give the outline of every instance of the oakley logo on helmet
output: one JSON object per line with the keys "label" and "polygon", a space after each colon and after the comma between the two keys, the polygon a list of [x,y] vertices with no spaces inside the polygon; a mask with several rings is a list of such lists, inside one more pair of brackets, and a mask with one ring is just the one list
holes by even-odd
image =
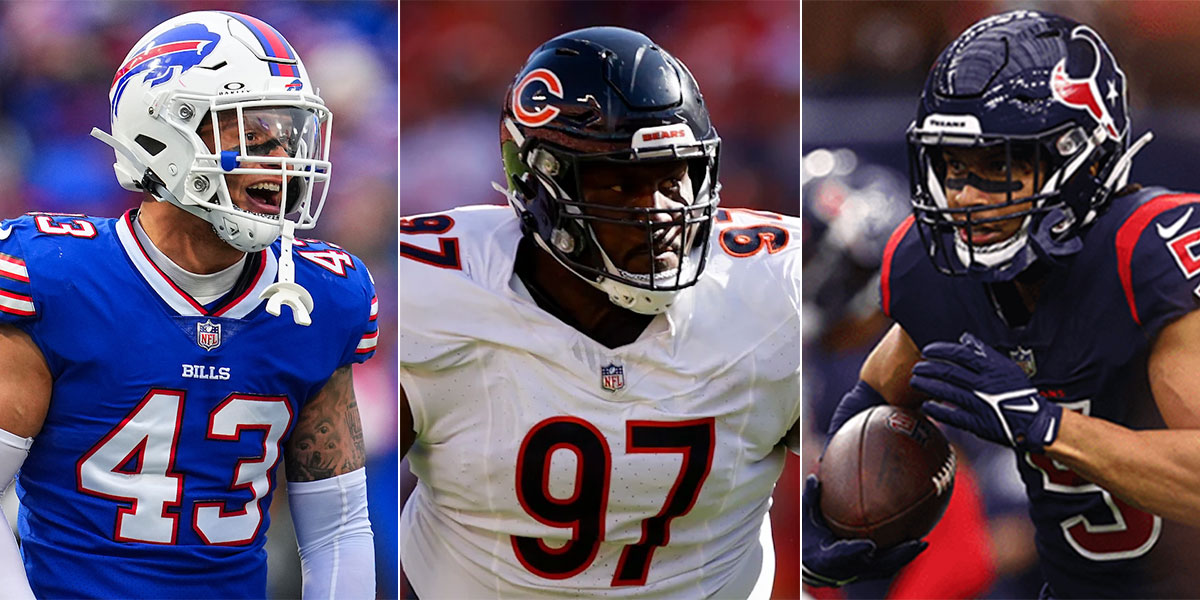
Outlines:
{"label": "oakley logo on helmet", "polygon": [[512,98],[513,115],[518,122],[529,127],[540,127],[549,123],[561,112],[559,108],[551,106],[541,106],[534,109],[528,109],[522,105],[522,95],[526,87],[535,82],[540,82],[545,86],[546,91],[558,98],[563,99],[562,85],[557,75],[547,69],[539,68],[530,72],[514,87]]}
{"label": "oakley logo on helmet", "polygon": [[[1090,75],[1084,79],[1072,79],[1066,73],[1066,58],[1059,61],[1052,71],[1050,85],[1054,99],[1072,108],[1086,110],[1093,119],[1104,127],[1107,137],[1118,142],[1122,133],[1117,130],[1115,122],[1105,100],[1116,102],[1121,101],[1124,82],[1124,76],[1115,65],[1115,61],[1096,33],[1086,26],[1079,26],[1072,33],[1072,40],[1081,39],[1087,42],[1095,52],[1094,66]],[[1112,65],[1116,73],[1113,78],[1108,80],[1108,94],[1102,94],[1097,76],[1105,59]]]}
{"label": "oakley logo on helmet", "polygon": [[149,81],[151,87],[161,84],[199,64],[211,53],[220,39],[219,35],[210,31],[203,24],[187,24],[170,30],[155,38],[122,66],[115,75],[111,87],[115,88],[112,99],[112,115],[116,116],[120,99],[127,85],[138,74],[145,73],[145,81]]}

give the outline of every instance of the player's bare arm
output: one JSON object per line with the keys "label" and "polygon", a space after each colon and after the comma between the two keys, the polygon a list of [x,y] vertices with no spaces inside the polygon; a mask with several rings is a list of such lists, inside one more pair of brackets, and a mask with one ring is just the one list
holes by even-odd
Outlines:
{"label": "player's bare arm", "polygon": [[860,371],[860,379],[869,385],[891,404],[902,406],[918,406],[924,397],[909,386],[912,368],[921,358],[919,349],[910,337],[899,324],[894,324],[864,362]]}
{"label": "player's bare arm", "polygon": [[351,365],[346,365],[336,370],[324,386],[302,409],[297,425],[287,445],[285,457],[287,481],[313,481],[338,476],[364,467],[366,456],[361,421],[354,392]]}
{"label": "player's bare arm", "polygon": [[[48,410],[53,381],[44,357],[30,337],[18,328],[0,324],[0,430],[4,431],[4,442],[0,449],[0,493],[9,485],[24,459],[30,438],[40,432]],[[15,541],[10,533],[0,530],[0,577],[9,587],[5,594],[15,598],[34,598]]]}
{"label": "player's bare arm", "polygon": [[33,437],[40,431],[48,409],[53,381],[44,357],[29,336],[16,327],[0,324],[0,428],[22,437]]}
{"label": "player's bare arm", "polygon": [[1057,441],[1045,448],[1049,456],[1069,466],[1088,479],[1143,510],[1183,522],[1200,525],[1200,434],[1200,316],[1200,311],[1194,311],[1163,329],[1155,342],[1149,359],[1148,372],[1157,406],[1170,430],[1132,430],[1102,419],[1093,418],[1065,410]]}

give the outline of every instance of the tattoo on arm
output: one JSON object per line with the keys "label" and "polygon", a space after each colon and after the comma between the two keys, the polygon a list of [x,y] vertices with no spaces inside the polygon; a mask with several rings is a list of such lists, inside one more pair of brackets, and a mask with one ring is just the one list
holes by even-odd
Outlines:
{"label": "tattoo on arm", "polygon": [[321,390],[305,404],[300,413],[299,420],[287,444],[285,459],[286,478],[290,481],[309,481],[325,479],[353,471],[365,465],[365,448],[360,416],[354,394],[351,367],[347,365],[334,372]]}

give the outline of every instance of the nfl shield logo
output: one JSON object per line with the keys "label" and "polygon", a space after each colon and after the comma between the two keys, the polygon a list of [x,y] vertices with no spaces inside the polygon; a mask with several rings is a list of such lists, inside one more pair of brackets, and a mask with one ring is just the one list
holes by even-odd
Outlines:
{"label": "nfl shield logo", "polygon": [[1037,370],[1033,352],[1032,350],[1020,347],[1017,347],[1016,349],[1009,351],[1010,358],[1020,367],[1027,377],[1031,378],[1036,374]]}
{"label": "nfl shield logo", "polygon": [[601,367],[601,382],[603,389],[612,392],[622,389],[625,384],[623,366],[618,366],[612,363],[607,366]]}
{"label": "nfl shield logo", "polygon": [[207,351],[209,351],[217,347],[221,344],[221,328],[220,324],[214,324],[211,319],[203,323],[197,323],[197,342],[200,347]]}

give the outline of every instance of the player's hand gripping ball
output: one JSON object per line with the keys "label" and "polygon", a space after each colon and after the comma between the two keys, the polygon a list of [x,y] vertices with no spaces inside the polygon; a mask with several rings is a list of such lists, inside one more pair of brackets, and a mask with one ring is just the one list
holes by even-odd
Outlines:
{"label": "player's hand gripping ball", "polygon": [[955,455],[943,433],[928,419],[915,410],[883,405],[863,410],[844,424],[830,440],[820,461],[820,510],[829,528],[837,537],[871,539],[882,550],[904,541],[920,539],[930,531],[946,510],[952,492],[956,465]]}

